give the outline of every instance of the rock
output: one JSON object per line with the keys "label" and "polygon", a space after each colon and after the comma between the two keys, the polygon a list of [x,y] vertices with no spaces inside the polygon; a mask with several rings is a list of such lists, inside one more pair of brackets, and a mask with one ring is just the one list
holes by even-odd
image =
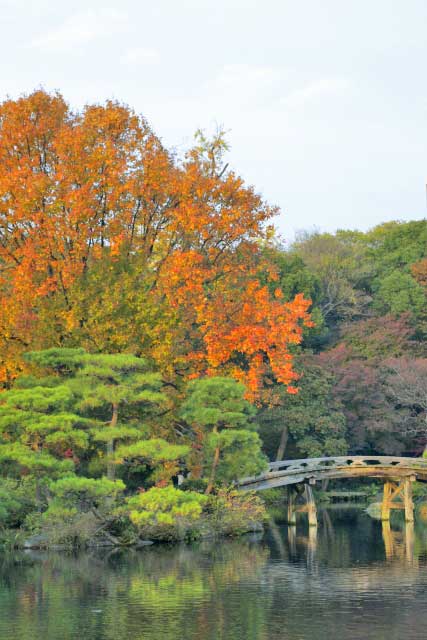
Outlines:
{"label": "rock", "polygon": [[138,540],[136,543],[136,548],[141,548],[147,546],[153,545],[154,543],[153,541],[149,540]]}
{"label": "rock", "polygon": [[38,534],[30,537],[26,539],[23,543],[23,547],[26,549],[39,549],[44,548],[48,546],[48,537],[44,534]]}

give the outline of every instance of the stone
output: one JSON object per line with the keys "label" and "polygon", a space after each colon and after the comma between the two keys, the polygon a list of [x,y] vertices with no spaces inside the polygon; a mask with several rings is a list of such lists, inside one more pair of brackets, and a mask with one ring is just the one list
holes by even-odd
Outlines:
{"label": "stone", "polygon": [[150,540],[138,540],[136,543],[136,548],[141,548],[146,546],[150,546],[154,544],[154,542]]}

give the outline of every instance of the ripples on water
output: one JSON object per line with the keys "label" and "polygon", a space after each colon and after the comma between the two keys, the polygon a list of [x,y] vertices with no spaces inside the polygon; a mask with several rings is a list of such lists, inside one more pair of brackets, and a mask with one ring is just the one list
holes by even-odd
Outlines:
{"label": "ripples on water", "polygon": [[304,520],[296,528],[276,525],[260,537],[176,547],[159,546],[137,551],[119,551],[73,555],[34,552],[0,555],[0,640],[244,640],[425,640],[427,636],[427,528],[417,524],[412,528],[399,521],[389,530],[354,508],[320,513],[319,529],[308,529]]}

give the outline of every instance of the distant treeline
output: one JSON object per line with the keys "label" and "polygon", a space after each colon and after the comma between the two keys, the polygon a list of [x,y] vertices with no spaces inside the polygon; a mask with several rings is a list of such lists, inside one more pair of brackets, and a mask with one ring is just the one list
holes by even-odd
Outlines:
{"label": "distant treeline", "polygon": [[366,233],[340,230],[335,233],[303,233],[288,250],[279,246],[268,251],[280,269],[280,288],[290,300],[296,292],[302,292],[313,301],[312,315],[316,327],[306,329],[303,345],[295,349],[295,366],[300,371],[299,394],[290,396],[282,393],[275,409],[266,408],[260,413],[261,433],[268,455],[282,457],[332,455],[338,452],[400,454],[421,454],[427,439],[427,220],[406,222],[390,222],[378,226]]}

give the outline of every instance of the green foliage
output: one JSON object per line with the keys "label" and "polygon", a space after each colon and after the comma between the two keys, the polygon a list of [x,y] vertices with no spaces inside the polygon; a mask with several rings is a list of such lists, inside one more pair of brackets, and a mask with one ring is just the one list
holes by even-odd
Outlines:
{"label": "green foliage", "polygon": [[249,430],[250,420],[255,414],[255,408],[244,398],[245,386],[231,379],[222,377],[215,377],[196,380],[189,385],[188,395],[182,407],[182,417],[196,428],[201,428],[203,433],[202,458],[202,475],[209,476],[206,492],[210,493],[215,483],[219,482],[226,484],[240,476],[258,472],[266,468],[266,460],[261,451],[261,442],[257,434]]}
{"label": "green foliage", "polygon": [[[299,393],[294,395],[282,394],[280,399],[281,403],[274,407],[264,407],[257,416],[265,448],[270,458],[275,458],[283,430],[286,429],[287,447],[282,453],[285,457],[317,457],[331,455],[346,454],[348,447],[346,440],[346,421],[341,403],[335,399],[333,391],[334,379],[332,375],[308,358],[298,364],[303,369],[303,374],[299,382]],[[288,449],[292,449],[292,454],[287,456]]]}
{"label": "green foliage", "polygon": [[81,408],[102,409],[107,410],[113,404],[161,404],[165,402],[165,397],[159,390],[161,386],[161,380],[160,375],[148,370],[147,362],[143,359],[127,354],[85,354],[81,360],[82,366],[76,373],[76,381],[75,386],[82,397]]}
{"label": "green foliage", "polygon": [[374,309],[380,313],[390,313],[398,315],[407,312],[412,312],[415,316],[419,316],[424,310],[426,306],[426,298],[423,287],[418,283],[411,274],[396,270],[387,275],[379,281],[375,294]]}
{"label": "green foliage", "polygon": [[[88,468],[106,468],[112,479],[114,475],[113,455],[116,442],[126,443],[135,442],[146,437],[149,430],[146,425],[141,424],[141,416],[150,417],[166,403],[166,397],[161,390],[161,380],[158,374],[150,370],[146,361],[130,354],[87,354],[83,349],[65,349],[56,348],[27,354],[27,360],[39,368],[43,375],[21,377],[13,389],[2,394],[0,401],[0,438],[27,446],[33,452],[45,453],[60,458],[66,456],[76,463],[81,457],[86,458]],[[101,449],[98,443],[105,443],[106,451]],[[34,458],[33,453],[29,453],[26,458]],[[118,422],[121,415],[126,423]],[[46,371],[54,375],[45,376]]]}
{"label": "green foliage", "polygon": [[160,463],[170,461],[175,461],[185,457],[189,452],[190,448],[186,445],[177,445],[171,444],[164,440],[159,438],[154,438],[145,441],[141,440],[128,445],[122,445],[117,448],[115,455],[115,462],[119,463],[125,460],[139,459],[153,463]]}
{"label": "green foliage", "polygon": [[213,377],[194,380],[189,385],[187,398],[183,404],[181,414],[184,420],[190,423],[194,423],[204,427],[246,427],[249,420],[255,413],[254,407],[244,398],[246,390],[244,385],[230,378],[220,377]]}
{"label": "green foliage", "polygon": [[50,489],[54,496],[56,496],[66,501],[77,501],[81,504],[93,506],[98,506],[104,499],[112,497],[116,498],[126,488],[122,480],[110,480],[106,478],[98,479],[89,478],[74,476],[70,476],[59,479],[55,482],[50,484]]}
{"label": "green foliage", "polygon": [[290,301],[298,294],[304,292],[304,297],[312,301],[311,316],[314,327],[304,327],[304,345],[316,346],[327,340],[328,330],[320,307],[322,302],[322,284],[315,270],[310,269],[301,257],[294,252],[288,252],[278,246],[265,249],[269,262],[275,266],[278,272],[278,281],[270,284],[271,293],[274,294],[274,289],[279,287],[285,300]]}
{"label": "green foliage", "polygon": [[81,366],[82,357],[85,353],[84,349],[80,348],[53,347],[45,350],[28,352],[24,355],[24,359],[42,369],[50,369],[59,374],[64,375],[71,373]]}
{"label": "green foliage", "polygon": [[88,447],[89,439],[85,430],[93,422],[73,411],[74,394],[69,387],[58,380],[56,386],[52,386],[52,379],[47,380],[49,386],[41,386],[39,380],[26,378],[24,387],[17,387],[2,393],[0,397],[0,459],[4,461],[3,471],[10,474],[10,464],[15,463],[17,473],[25,474],[29,472],[35,475],[51,474],[69,472],[73,469],[74,464],[72,458],[64,459],[67,450],[84,451]]}
{"label": "green foliage", "polygon": [[142,537],[166,539],[172,540],[185,538],[191,536],[196,524],[200,521],[203,508],[209,498],[198,493],[190,491],[182,491],[171,486],[160,488],[155,487],[131,497],[127,501],[130,519],[138,529]]}
{"label": "green foliage", "polygon": [[361,239],[366,248],[367,257],[374,263],[378,280],[397,270],[405,269],[409,265],[414,264],[427,255],[427,220],[406,222],[392,221],[377,226],[365,234],[361,234]]}
{"label": "green foliage", "polygon": [[114,455],[114,464],[125,464],[129,467],[129,471],[136,470],[141,472],[141,465],[144,465],[150,469],[151,473],[146,479],[145,483],[164,482],[170,482],[171,478],[178,473],[180,460],[184,460],[190,452],[190,447],[187,445],[179,445],[171,444],[160,438],[154,438],[147,440],[139,440],[130,444],[118,446]]}
{"label": "green foliage", "polygon": [[0,481],[0,528],[7,527],[19,527],[24,521],[27,515],[36,508],[36,484],[29,478],[24,478],[20,480],[16,480],[3,477]]}
{"label": "green foliage", "polygon": [[60,460],[48,453],[41,451],[34,451],[19,442],[11,444],[0,444],[0,468],[3,474],[7,476],[14,477],[30,473],[36,477],[47,476],[54,477],[72,472],[74,468],[73,460],[68,459]]}
{"label": "green foliage", "polygon": [[221,454],[216,473],[216,481],[223,485],[227,485],[236,480],[243,477],[255,475],[265,470],[268,462],[266,457],[262,455],[261,450],[262,444],[259,435],[255,432],[244,429],[229,429],[216,433],[212,433],[208,435],[206,442],[205,454],[208,460],[211,460],[217,447],[221,450]]}

